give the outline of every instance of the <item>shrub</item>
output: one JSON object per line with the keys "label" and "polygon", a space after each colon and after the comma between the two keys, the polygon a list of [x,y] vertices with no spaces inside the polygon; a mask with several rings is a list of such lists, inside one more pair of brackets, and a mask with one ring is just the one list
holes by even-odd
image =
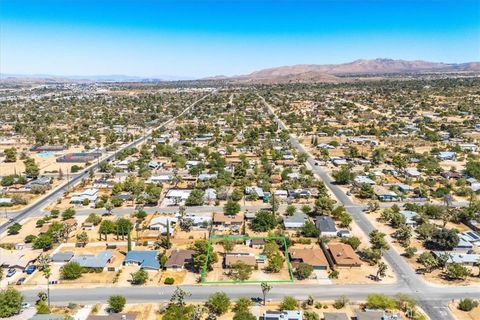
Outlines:
{"label": "shrub", "polygon": [[389,310],[396,308],[396,304],[394,300],[386,295],[384,294],[369,294],[367,298],[367,302],[366,304],[367,308],[372,309],[382,309],[386,310],[391,309]]}
{"label": "shrub", "polygon": [[346,305],[349,301],[347,297],[345,296],[341,296],[341,297],[335,300],[333,306],[336,309],[340,309],[346,306]]}
{"label": "shrub", "polygon": [[320,318],[318,314],[314,312],[310,311],[305,311],[303,320],[320,320]]}
{"label": "shrub", "polygon": [[478,306],[478,302],[474,300],[467,298],[460,300],[458,307],[458,309],[463,311],[468,312]]}
{"label": "shrub", "polygon": [[313,271],[313,267],[312,266],[305,263],[300,263],[296,269],[296,271],[295,273],[298,279],[301,280],[309,278]]}
{"label": "shrub", "polygon": [[164,284],[169,285],[173,285],[175,281],[174,278],[168,277],[164,280]]}
{"label": "shrub", "polygon": [[67,262],[61,269],[61,273],[62,279],[72,280],[76,279],[80,277],[82,273],[82,267],[76,262]]}
{"label": "shrub", "polygon": [[122,311],[126,303],[126,298],[122,296],[118,295],[112,295],[114,296],[110,296],[108,301],[109,307],[113,312],[118,313]]}
{"label": "shrub", "polygon": [[283,310],[296,310],[298,307],[298,301],[294,298],[290,296],[285,296],[282,301],[280,308]]}
{"label": "shrub", "polygon": [[221,315],[228,311],[228,310],[230,306],[230,299],[225,292],[216,292],[209,296],[208,300],[206,304],[206,305],[210,312],[214,313],[216,315]]}

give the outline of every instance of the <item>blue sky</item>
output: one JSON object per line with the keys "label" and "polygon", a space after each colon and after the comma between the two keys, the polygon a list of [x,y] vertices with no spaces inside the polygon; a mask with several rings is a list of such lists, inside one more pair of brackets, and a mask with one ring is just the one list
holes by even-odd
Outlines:
{"label": "blue sky", "polygon": [[79,75],[101,75],[116,74],[148,76],[168,75],[190,77],[202,77],[220,74],[231,75],[248,73],[262,68],[305,63],[341,63],[363,58],[370,59],[379,57],[412,60],[417,59],[446,62],[480,61],[480,0],[458,1],[434,0],[413,1],[407,0],[378,0],[296,1],[278,0],[274,1],[232,0],[191,1],[117,0],[0,0],[0,73]]}

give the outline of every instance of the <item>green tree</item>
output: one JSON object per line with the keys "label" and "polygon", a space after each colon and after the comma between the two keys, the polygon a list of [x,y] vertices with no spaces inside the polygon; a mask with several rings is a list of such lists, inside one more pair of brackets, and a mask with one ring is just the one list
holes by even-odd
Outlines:
{"label": "green tree", "polygon": [[23,297],[21,293],[17,290],[11,287],[9,287],[0,291],[0,318],[7,318],[19,313],[23,302]]}
{"label": "green tree", "polygon": [[350,245],[354,250],[357,250],[361,243],[361,240],[357,237],[353,236],[351,237],[345,237],[341,238],[341,241],[342,243]]}
{"label": "green tree", "polygon": [[320,320],[320,318],[318,314],[312,311],[306,311],[305,310],[303,319],[306,320]]}
{"label": "green tree", "polygon": [[388,268],[388,265],[386,263],[382,262],[381,261],[378,265],[377,269],[376,276],[375,276],[378,281],[382,280],[380,279],[386,276],[386,272]]}
{"label": "green tree", "polygon": [[447,267],[445,274],[449,279],[454,280],[465,280],[470,274],[470,273],[469,269],[462,265],[458,263],[452,263],[447,266]]}
{"label": "green tree", "polygon": [[467,175],[480,180],[480,161],[469,160],[466,164],[465,167],[465,172]]}
{"label": "green tree", "polygon": [[288,205],[286,209],[286,213],[288,216],[292,216],[296,211],[296,207],[292,205]]}
{"label": "green tree", "polygon": [[314,269],[311,265],[304,263],[300,263],[297,267],[295,271],[295,276],[296,274],[297,279],[301,280],[309,278],[312,273]]}
{"label": "green tree", "polygon": [[206,306],[210,312],[211,312],[218,316],[223,314],[226,313],[229,309],[231,303],[229,298],[226,293],[222,292],[216,292],[209,296],[209,297],[206,303]]}
{"label": "green tree", "polygon": [[8,235],[14,235],[18,234],[22,227],[22,225],[18,223],[15,223],[8,227]]}
{"label": "green tree", "polygon": [[417,262],[421,264],[424,268],[426,272],[430,272],[437,266],[437,262],[434,256],[429,252],[422,252],[417,259]]}
{"label": "green tree", "polygon": [[267,294],[271,291],[272,287],[271,285],[266,282],[262,282],[261,285],[261,289],[263,297],[263,304],[264,306],[266,302],[266,298]]}
{"label": "green tree", "polygon": [[67,208],[62,214],[62,219],[65,220],[72,218],[75,216],[76,212],[73,208]]}
{"label": "green tree", "polygon": [[45,234],[41,234],[34,240],[33,241],[33,247],[34,249],[38,249],[47,250],[51,248],[53,244],[53,239],[51,235],[47,233],[43,233]]}
{"label": "green tree", "polygon": [[138,271],[131,273],[132,280],[132,284],[136,285],[140,285],[145,283],[148,279],[149,277],[148,272],[143,269],[139,269]]}
{"label": "green tree", "polygon": [[317,228],[315,224],[309,221],[307,221],[301,229],[301,234],[305,237],[319,238],[320,232]]}
{"label": "green tree", "polygon": [[268,261],[267,270],[269,270],[271,272],[276,273],[280,272],[284,264],[285,259],[284,258],[282,255],[277,253],[269,257],[268,256]]}
{"label": "green tree", "polygon": [[82,244],[84,247],[88,242],[89,240],[88,235],[85,231],[78,234],[77,234],[76,238],[78,243]]}
{"label": "green tree", "polygon": [[235,313],[232,319],[235,320],[257,320],[257,317],[250,312],[248,311],[243,311]]}
{"label": "green tree", "polygon": [[373,230],[369,235],[370,241],[371,244],[373,249],[382,250],[388,250],[389,246],[385,238],[386,235],[377,230]]}
{"label": "green tree", "polygon": [[230,275],[234,280],[239,281],[244,281],[249,279],[253,271],[253,267],[243,262],[239,261],[239,262],[235,263],[230,266],[231,270],[230,271]]}
{"label": "green tree", "polygon": [[94,213],[91,213],[84,222],[91,223],[95,226],[99,225],[101,223],[102,219],[100,216]]}
{"label": "green tree", "polygon": [[255,217],[252,221],[252,222],[251,226],[254,231],[259,232],[266,232],[271,230],[276,227],[277,223],[278,223],[274,214],[271,212],[265,210],[261,210],[256,213]]}
{"label": "green tree", "polygon": [[431,238],[427,242],[427,247],[433,250],[443,250],[447,251],[451,250],[458,245],[460,240],[456,230],[450,229],[436,229],[432,234]]}
{"label": "green tree", "polygon": [[242,297],[237,300],[233,309],[234,311],[238,313],[239,312],[248,311],[251,306],[253,305],[252,300],[246,297]]}
{"label": "green tree", "polygon": [[185,203],[188,206],[199,206],[203,204],[204,202],[204,198],[203,200],[204,194],[205,193],[201,190],[199,189],[195,189],[191,191],[191,192]]}
{"label": "green tree", "polygon": [[16,148],[13,147],[11,148],[4,149],[5,160],[3,161],[8,162],[16,162],[17,158],[17,155]]}
{"label": "green tree", "polygon": [[361,199],[371,199],[373,198],[375,194],[372,185],[365,183],[364,182],[361,186],[358,194]]}
{"label": "green tree", "polygon": [[113,311],[115,313],[120,313],[123,309],[126,303],[126,299],[124,296],[118,295],[113,295],[109,297],[108,301],[109,309]]}
{"label": "green tree", "polygon": [[71,280],[77,279],[81,276],[82,272],[82,268],[79,263],[75,262],[67,262],[61,269],[61,275],[62,279]]}
{"label": "green tree", "polygon": [[458,309],[463,311],[468,312],[472,310],[478,306],[478,301],[473,300],[469,298],[463,298],[465,299],[461,299],[458,306]]}
{"label": "green tree", "polygon": [[223,209],[225,215],[235,215],[239,212],[241,208],[239,203],[232,200],[228,200]]}
{"label": "green tree", "polygon": [[281,310],[294,310],[298,309],[298,301],[293,297],[289,296],[285,296],[282,301],[280,307]]}
{"label": "green tree", "polygon": [[391,310],[396,308],[396,305],[395,300],[384,294],[369,294],[367,297],[367,302],[366,304],[367,308],[372,309],[376,309]]}
{"label": "green tree", "polygon": [[338,184],[343,185],[350,183],[355,178],[355,174],[350,170],[348,166],[342,166],[340,170],[333,172],[333,177],[335,178],[335,182]]}
{"label": "green tree", "polygon": [[28,177],[33,177],[35,178],[39,176],[40,170],[38,166],[33,158],[27,158],[22,162],[24,162],[25,168],[25,172]]}

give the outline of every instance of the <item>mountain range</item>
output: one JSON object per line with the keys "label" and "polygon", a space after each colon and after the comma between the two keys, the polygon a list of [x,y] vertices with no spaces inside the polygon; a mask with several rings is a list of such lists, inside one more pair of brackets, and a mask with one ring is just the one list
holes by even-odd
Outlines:
{"label": "mountain range", "polygon": [[334,82],[340,80],[339,76],[343,77],[350,76],[364,76],[396,74],[442,73],[463,72],[480,72],[480,62],[456,63],[447,63],[429,62],[420,60],[410,61],[403,60],[383,59],[378,59],[368,60],[360,59],[349,63],[339,64],[303,64],[265,69],[253,72],[249,74],[229,77],[218,76],[207,79],[247,82],[293,82],[291,81],[304,82],[314,81],[323,82]]}
{"label": "mountain range", "polygon": [[[480,62],[454,63],[431,62],[419,60],[410,61],[378,58],[371,60],[360,59],[352,62],[340,64],[302,64],[264,69],[244,75],[228,76],[215,76],[197,80],[214,80],[247,83],[277,83],[300,82],[337,82],[357,77],[371,76],[383,76],[395,74],[449,73],[480,73]],[[30,75],[8,74],[0,74],[0,80],[17,79],[37,79],[55,81],[83,81],[112,82],[140,82],[149,81],[153,82],[162,81],[195,80],[191,77],[180,77],[170,76],[146,77],[122,75],[59,76],[44,74]]]}

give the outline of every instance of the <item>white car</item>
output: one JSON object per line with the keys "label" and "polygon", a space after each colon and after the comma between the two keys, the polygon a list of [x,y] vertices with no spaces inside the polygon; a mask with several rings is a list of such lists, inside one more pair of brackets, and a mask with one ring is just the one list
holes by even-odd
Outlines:
{"label": "white car", "polygon": [[29,303],[25,302],[23,304],[22,302],[21,308],[24,309],[29,309],[31,306]]}

